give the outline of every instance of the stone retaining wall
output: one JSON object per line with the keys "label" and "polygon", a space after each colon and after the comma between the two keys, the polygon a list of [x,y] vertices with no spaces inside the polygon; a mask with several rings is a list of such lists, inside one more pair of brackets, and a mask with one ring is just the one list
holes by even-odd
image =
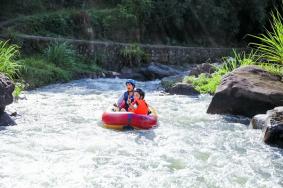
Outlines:
{"label": "stone retaining wall", "polygon": [[[22,43],[23,49],[26,53],[35,53],[33,52],[47,47],[50,42],[59,41],[66,41],[74,45],[79,52],[81,54],[88,57],[95,57],[100,59],[103,67],[112,70],[117,70],[121,61],[119,58],[119,53],[124,47],[131,45],[126,43],[106,42],[96,41],[78,40],[58,38],[45,37],[25,35],[18,35],[14,38]],[[195,64],[203,63],[209,60],[212,62],[218,61],[221,57],[231,55],[232,48],[213,48],[191,47],[172,46],[160,45],[147,45],[141,44],[140,47],[143,48],[148,55],[149,62],[155,62],[170,65]]]}

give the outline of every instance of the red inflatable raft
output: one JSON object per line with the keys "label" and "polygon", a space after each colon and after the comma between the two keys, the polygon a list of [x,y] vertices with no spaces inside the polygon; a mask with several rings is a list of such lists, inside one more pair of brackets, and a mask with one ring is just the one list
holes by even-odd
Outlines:
{"label": "red inflatable raft", "polygon": [[152,108],[150,108],[152,113],[149,115],[143,115],[135,114],[131,112],[114,112],[111,110],[104,112],[102,116],[102,123],[103,121],[105,127],[107,128],[118,129],[123,129],[128,127],[132,127],[138,129],[149,129],[157,125],[157,115],[156,111]]}

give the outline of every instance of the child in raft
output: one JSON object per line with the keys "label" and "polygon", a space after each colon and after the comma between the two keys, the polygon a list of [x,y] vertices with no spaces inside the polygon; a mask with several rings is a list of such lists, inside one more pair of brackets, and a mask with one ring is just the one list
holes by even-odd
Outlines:
{"label": "child in raft", "polygon": [[129,101],[129,107],[128,111],[130,112],[134,112],[136,114],[147,115],[149,114],[149,110],[148,105],[144,99],[145,95],[145,92],[141,89],[136,89],[134,92],[134,102],[130,103]]}

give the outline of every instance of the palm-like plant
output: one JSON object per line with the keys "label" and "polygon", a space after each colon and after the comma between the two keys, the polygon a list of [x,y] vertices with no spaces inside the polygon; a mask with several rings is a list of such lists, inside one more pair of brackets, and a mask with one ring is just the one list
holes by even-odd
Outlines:
{"label": "palm-like plant", "polygon": [[262,53],[262,57],[267,59],[267,60],[271,62],[282,63],[283,65],[283,19],[281,15],[277,9],[270,15],[272,16],[271,23],[271,31],[266,30],[266,34],[262,34],[258,36],[253,35],[249,35],[259,40],[261,42],[259,43],[252,43],[250,44],[258,48],[259,52]]}

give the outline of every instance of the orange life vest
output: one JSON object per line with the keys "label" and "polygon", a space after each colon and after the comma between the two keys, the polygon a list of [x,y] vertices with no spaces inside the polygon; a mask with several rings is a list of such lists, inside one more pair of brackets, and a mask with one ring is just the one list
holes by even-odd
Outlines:
{"label": "orange life vest", "polygon": [[135,100],[132,104],[132,105],[136,104],[137,106],[137,108],[135,109],[129,109],[129,111],[134,112],[136,114],[138,114],[147,115],[149,111],[147,103],[146,104],[145,100],[138,99],[140,100]]}

